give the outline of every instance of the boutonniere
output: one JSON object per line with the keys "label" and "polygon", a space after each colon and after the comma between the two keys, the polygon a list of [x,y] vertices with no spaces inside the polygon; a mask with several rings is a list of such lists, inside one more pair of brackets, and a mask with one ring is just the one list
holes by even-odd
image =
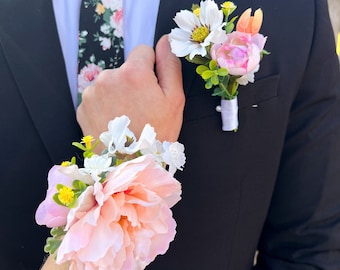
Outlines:
{"label": "boutonniere", "polygon": [[48,238],[45,251],[55,258],[57,265],[69,261],[71,269],[143,269],[154,260],[157,255],[165,253],[176,234],[176,223],[172,215],[171,207],[175,205],[181,198],[181,185],[173,176],[177,169],[182,169],[185,163],[184,146],[179,143],[159,142],[156,138],[156,134],[150,125],[145,126],[138,141],[128,127],[130,121],[128,117],[122,116],[109,122],[107,131],[101,134],[100,140],[106,147],[104,152],[100,155],[95,154],[94,150],[98,142],[94,143],[92,136],[85,136],[82,141],[72,143],[83,151],[84,159],[84,166],[78,167],[75,163],[74,158],[59,165],[53,166],[48,175],[48,188],[45,199],[39,206],[36,212],[36,220],[39,225],[44,225],[50,228],[52,237]]}
{"label": "boutonniere", "polygon": [[263,54],[269,54],[264,49],[267,38],[259,33],[262,24],[263,14],[261,9],[257,9],[252,17],[251,14],[251,8],[247,9],[239,18],[236,24],[236,30],[234,30],[237,16],[230,18],[232,13],[237,9],[236,5],[232,2],[224,2],[219,9],[217,4],[211,0],[200,1],[200,5],[193,5],[191,11],[187,10],[182,10],[175,15],[174,20],[179,28],[173,28],[169,36],[172,52],[178,57],[183,57],[190,62],[198,65],[195,71],[204,79],[206,89],[213,89],[212,96],[221,96],[221,103],[220,110],[222,118],[222,131],[236,131],[238,128],[238,105],[237,98],[239,85],[246,85],[250,82],[254,82],[254,73],[259,70],[259,64]]}

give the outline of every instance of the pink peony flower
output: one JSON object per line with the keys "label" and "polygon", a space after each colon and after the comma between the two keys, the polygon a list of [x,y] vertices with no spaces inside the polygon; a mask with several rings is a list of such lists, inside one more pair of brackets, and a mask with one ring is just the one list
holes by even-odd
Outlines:
{"label": "pink peony flower", "polygon": [[98,182],[88,188],[78,199],[78,206],[70,211],[66,226],[67,232],[59,248],[57,256],[57,263],[62,263],[71,259],[71,269],[83,270],[100,269],[143,269],[160,254],[164,254],[168,249],[170,242],[174,239],[176,224],[172,216],[171,207],[180,200],[181,190],[180,183],[162,167],[157,163],[152,155],[145,155],[121,164],[108,174],[106,181],[102,184]]}
{"label": "pink peony flower", "polygon": [[99,74],[102,70],[103,69],[99,66],[92,63],[91,63],[86,66],[82,68],[78,76],[78,92],[81,93],[82,93],[85,88],[91,85],[95,82],[95,80]]}
{"label": "pink peony flower", "polygon": [[212,46],[211,51],[211,55],[212,59],[216,60],[219,66],[228,70],[230,75],[241,76],[251,73],[258,69],[260,60],[260,54],[263,49],[266,42],[266,38],[261,34],[256,34],[252,36],[250,33],[245,33],[236,31],[226,35],[227,37],[226,41],[222,44],[216,44]]}
{"label": "pink peony flower", "polygon": [[70,208],[63,206],[57,204],[53,199],[54,194],[58,192],[56,188],[56,184],[62,184],[66,186],[72,187],[73,178],[62,173],[60,171],[61,166],[53,166],[50,170],[48,176],[48,187],[45,200],[39,205],[35,215],[36,222],[40,225],[45,225],[51,228],[65,225],[67,220],[67,216],[70,210]]}

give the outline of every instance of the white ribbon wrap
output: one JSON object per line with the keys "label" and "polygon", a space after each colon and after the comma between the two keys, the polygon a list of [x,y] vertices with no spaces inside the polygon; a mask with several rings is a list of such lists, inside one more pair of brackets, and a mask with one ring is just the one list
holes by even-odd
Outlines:
{"label": "white ribbon wrap", "polygon": [[221,108],[222,126],[222,130],[225,131],[233,131],[238,128],[238,101],[236,96],[234,99],[230,100],[221,100]]}

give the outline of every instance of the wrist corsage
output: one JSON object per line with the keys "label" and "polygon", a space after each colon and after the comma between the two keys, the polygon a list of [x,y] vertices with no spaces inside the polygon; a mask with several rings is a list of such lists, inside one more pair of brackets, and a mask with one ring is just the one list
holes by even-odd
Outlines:
{"label": "wrist corsage", "polygon": [[224,2],[219,9],[216,3],[211,0],[200,1],[200,5],[193,5],[191,11],[187,10],[182,10],[175,15],[174,20],[179,28],[174,28],[169,35],[169,39],[172,51],[177,57],[185,57],[188,61],[198,65],[195,71],[204,79],[206,89],[214,89],[212,95],[221,97],[221,103],[220,110],[222,118],[222,131],[236,131],[238,127],[238,105],[237,98],[239,85],[245,85],[249,82],[254,82],[254,73],[259,70],[259,64],[263,54],[268,54],[264,49],[267,38],[259,33],[262,24],[263,14],[261,9],[256,10],[253,17],[251,14],[251,9],[247,9],[240,17],[236,25],[236,31],[234,31],[236,16],[229,19],[230,15],[235,11],[236,5],[232,2]]}
{"label": "wrist corsage", "polygon": [[173,176],[177,169],[182,170],[185,162],[184,146],[177,142],[171,143],[158,141],[154,130],[148,123],[144,128],[138,141],[135,136],[128,128],[130,121],[128,117],[122,116],[109,122],[107,131],[100,135],[100,141],[107,147],[101,155],[94,154],[94,150],[98,142],[94,143],[91,136],[84,137],[81,143],[72,143],[83,151],[85,165],[81,168],[75,164],[75,159],[64,162],[59,166],[52,167],[48,176],[48,188],[45,200],[40,204],[36,212],[36,220],[39,225],[45,225],[51,228],[51,237],[47,239],[45,250],[53,256],[57,264],[70,262],[70,269],[84,270],[107,269],[143,269],[155,259],[157,255],[165,253],[176,235],[176,223],[172,215],[171,207],[175,205],[181,198],[181,185]]}

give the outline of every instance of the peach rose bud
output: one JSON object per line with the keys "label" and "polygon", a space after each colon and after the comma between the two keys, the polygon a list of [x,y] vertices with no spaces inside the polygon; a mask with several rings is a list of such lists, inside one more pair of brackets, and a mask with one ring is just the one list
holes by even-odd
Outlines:
{"label": "peach rose bud", "polygon": [[240,32],[250,33],[252,35],[259,33],[262,24],[263,18],[263,13],[261,9],[257,9],[254,14],[254,16],[251,16],[251,12],[252,10],[253,9],[249,8],[247,10],[243,12],[238,21],[236,26],[236,30]]}

